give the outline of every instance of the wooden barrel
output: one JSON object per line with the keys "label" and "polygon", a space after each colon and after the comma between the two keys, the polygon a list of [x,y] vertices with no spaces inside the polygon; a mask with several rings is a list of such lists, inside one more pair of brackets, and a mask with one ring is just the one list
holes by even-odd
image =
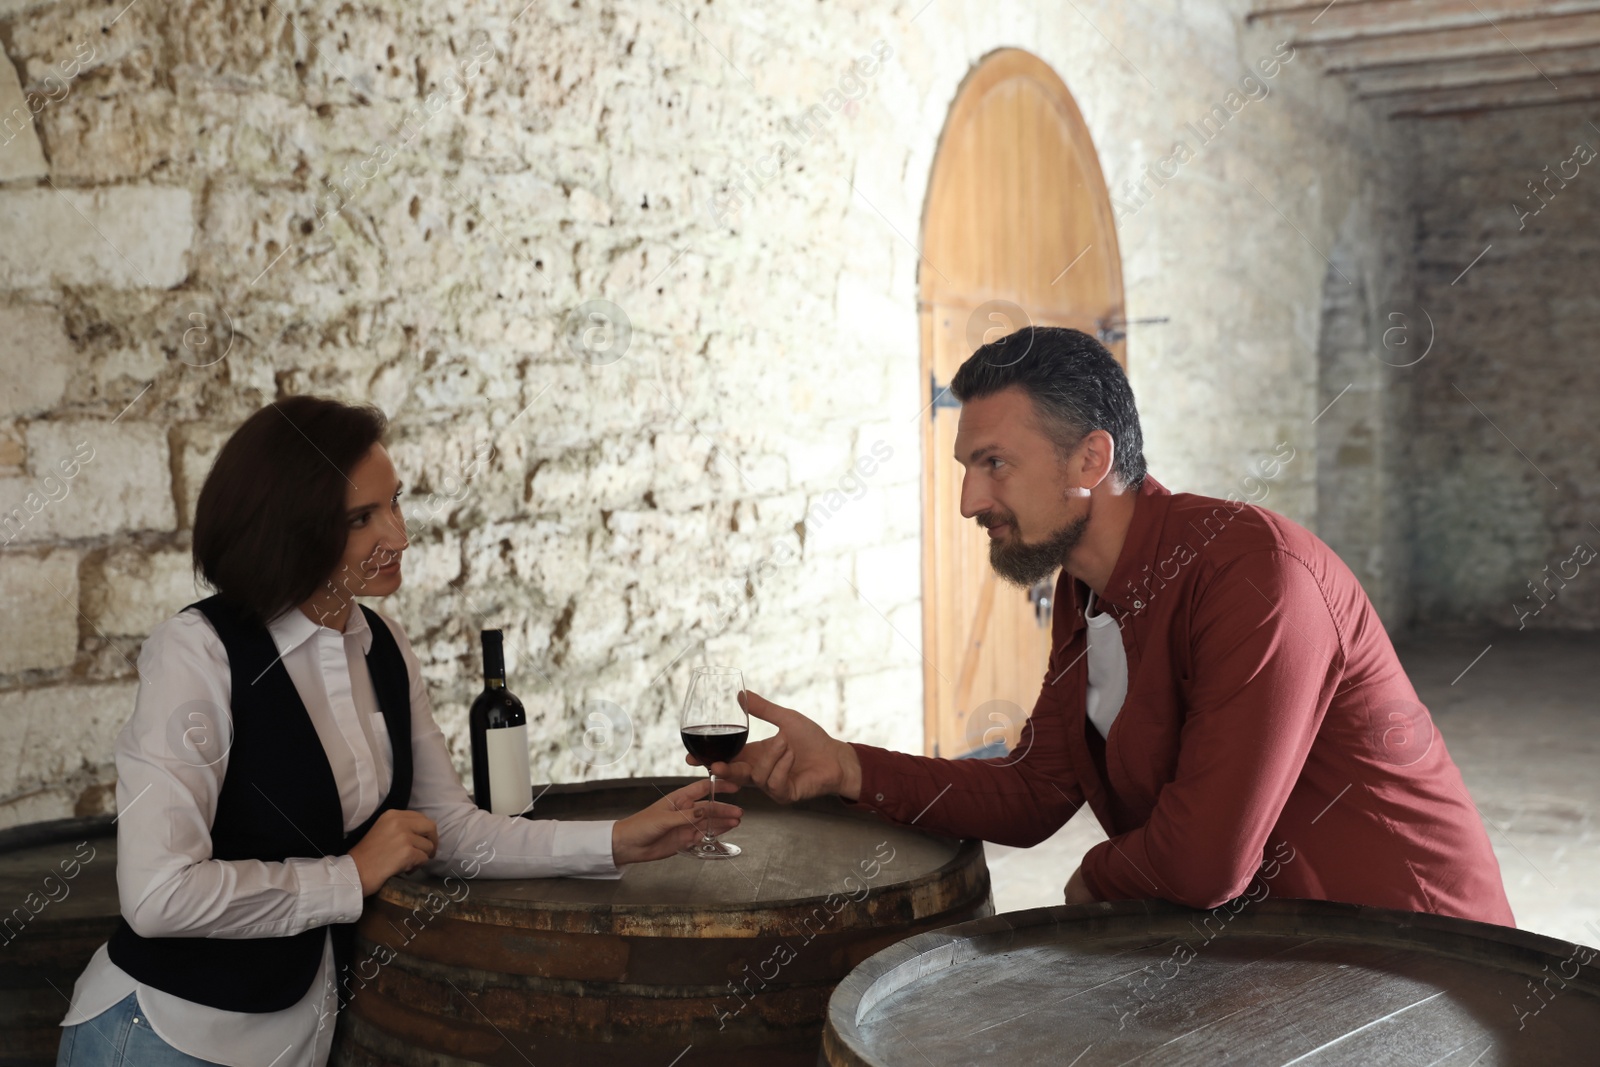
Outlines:
{"label": "wooden barrel", "polygon": [[94,953],[113,931],[119,912],[116,879],[116,838],[111,815],[49,821],[0,830],[0,1065],[46,1065],[56,1063],[61,1021],[69,1007],[74,984]]}
{"label": "wooden barrel", "polygon": [[1121,902],[1020,911],[951,927],[901,942],[867,960],[839,985],[830,1002],[825,1038],[826,1062],[838,1066],[1055,1063],[1084,1067],[1125,1063],[1397,1066],[1592,1065],[1600,1061],[1600,975],[1595,950],[1504,927],[1429,915],[1315,901],[1262,899],[1201,913],[1159,902]]}
{"label": "wooden barrel", "polygon": [[[981,843],[955,841],[865,817],[832,798],[783,808],[751,789],[734,798],[746,811],[741,827],[726,836],[745,851],[735,860],[703,861],[681,856],[630,867],[621,879],[440,879],[416,874],[392,879],[370,899],[358,929],[354,996],[339,1021],[332,1062],[347,1065],[483,1064],[550,1067],[574,1064],[667,1066],[692,1046],[686,1065],[816,1064],[827,1000],[837,982],[869,955],[910,935],[994,913]],[[618,780],[549,788],[531,813],[541,818],[611,819],[635,812],[692,778]]]}

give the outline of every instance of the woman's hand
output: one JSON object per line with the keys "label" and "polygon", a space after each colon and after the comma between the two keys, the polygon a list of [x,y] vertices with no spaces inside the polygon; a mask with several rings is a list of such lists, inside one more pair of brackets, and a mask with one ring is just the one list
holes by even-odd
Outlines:
{"label": "woman's hand", "polygon": [[[748,714],[779,727],[777,735],[745,745],[733,763],[714,763],[709,769],[720,780],[725,777],[741,784],[753,784],[782,804],[834,793],[851,802],[859,797],[861,765],[852,746],[829,735],[824,729],[799,712],[776,705],[749,691],[742,691],[738,698]],[[686,759],[692,765],[702,765],[692,755]]]}
{"label": "woman's hand", "polygon": [[[629,863],[657,860],[672,855],[701,837],[707,829],[716,835],[738,827],[743,811],[737,806],[703,799],[710,795],[711,783],[709,779],[695,782],[670,793],[636,814],[614,822],[612,839],[613,863],[619,867]],[[737,785],[719,780],[716,785],[718,795],[737,791]]]}
{"label": "woman's hand", "polygon": [[1088,890],[1079,866],[1070,877],[1064,888],[1064,902],[1069,905],[1097,902],[1097,898]]}
{"label": "woman's hand", "polygon": [[421,813],[409,810],[391,809],[384,812],[349,853],[357,864],[363,896],[371,896],[392,876],[409,871],[433,857],[437,849],[438,836],[435,822]]}

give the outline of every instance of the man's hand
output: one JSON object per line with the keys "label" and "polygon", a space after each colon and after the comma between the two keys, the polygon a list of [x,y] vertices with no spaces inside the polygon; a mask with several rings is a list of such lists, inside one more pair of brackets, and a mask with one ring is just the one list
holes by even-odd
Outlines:
{"label": "man's hand", "polygon": [[[801,713],[776,705],[749,691],[741,691],[738,699],[748,714],[778,726],[778,735],[746,745],[733,763],[713,763],[709,769],[718,778],[756,786],[781,803],[789,803],[831,793],[852,801],[858,799],[860,784],[860,764],[851,745],[833,738],[828,733]],[[692,766],[702,765],[692,756],[686,758]]]}
{"label": "man's hand", "polygon": [[[711,782],[707,779],[685,786],[668,794],[638,813],[614,822],[612,838],[613,862],[616,866],[665,858],[698,840],[707,829],[716,835],[738,827],[743,811],[738,806],[712,801],[697,803],[710,794]],[[737,785],[718,780],[717,794],[737,792]]]}
{"label": "man's hand", "polygon": [[1092,895],[1087,888],[1082,876],[1081,866],[1073,872],[1064,888],[1064,903],[1070,905],[1097,902],[1097,898]]}

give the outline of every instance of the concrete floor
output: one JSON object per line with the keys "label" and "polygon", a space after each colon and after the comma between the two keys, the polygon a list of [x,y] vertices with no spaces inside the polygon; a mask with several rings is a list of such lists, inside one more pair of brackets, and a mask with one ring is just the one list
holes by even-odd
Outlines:
{"label": "concrete floor", "polygon": [[[1398,652],[1423,702],[1427,705],[1487,825],[1518,927],[1580,944],[1600,946],[1600,710],[1600,635],[1466,630],[1418,635],[1397,643]],[[1106,836],[1086,807],[1050,840],[1029,850],[986,845],[998,912],[1061,904],[1063,885],[1085,851]]]}

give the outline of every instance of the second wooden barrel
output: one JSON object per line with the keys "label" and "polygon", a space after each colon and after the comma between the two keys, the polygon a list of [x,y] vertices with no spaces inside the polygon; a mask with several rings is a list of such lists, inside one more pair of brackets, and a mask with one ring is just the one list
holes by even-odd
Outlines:
{"label": "second wooden barrel", "polygon": [[1600,1063],[1600,973],[1596,950],[1509,928],[1438,916],[1319,901],[1241,899],[1208,912],[1151,901],[1067,906],[1009,913],[908,939],[871,958],[839,985],[831,1001],[825,1039],[827,1063],[839,1067],[1046,1063],[1090,1067],[1130,1064],[1355,1067],[1560,1067]]}
{"label": "second wooden barrel", "polygon": [[[359,927],[354,998],[340,1019],[333,1062],[348,1065],[482,1064],[551,1067],[581,1064],[666,1066],[692,1047],[684,1062],[764,1067],[816,1063],[828,996],[851,968],[884,947],[920,932],[994,914],[981,843],[960,842],[868,818],[833,798],[784,807],[747,788],[734,798],[746,810],[742,825],[727,837],[745,851],[736,860],[704,861],[682,856],[630,867],[621,879],[445,880],[419,875],[391,879],[370,901]],[[693,778],[613,780],[549,788],[532,813],[540,818],[609,819],[631,814]]]}
{"label": "second wooden barrel", "polygon": [[0,830],[0,1063],[12,1067],[55,1064],[61,1031],[58,1024],[67,1014],[74,985],[90,958],[115,929],[119,908],[116,880],[116,837],[111,815],[33,823]]}

